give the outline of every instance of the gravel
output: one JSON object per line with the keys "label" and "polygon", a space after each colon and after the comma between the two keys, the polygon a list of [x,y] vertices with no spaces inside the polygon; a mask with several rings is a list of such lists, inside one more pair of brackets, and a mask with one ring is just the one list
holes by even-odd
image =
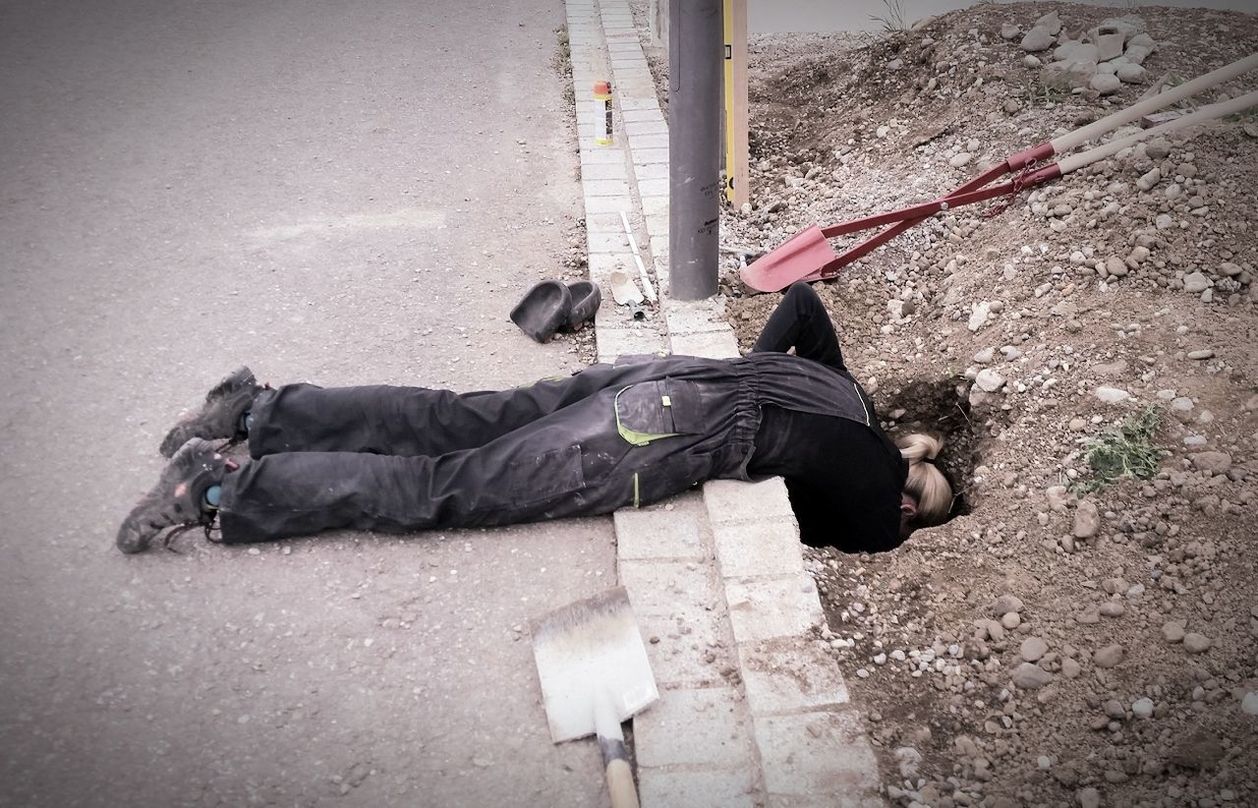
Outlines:
{"label": "gravel", "polygon": [[[1240,708],[1254,685],[1252,645],[1258,629],[1249,592],[1258,568],[1251,546],[1258,430],[1252,280],[1258,266],[1253,141],[1238,120],[1190,136],[1172,134],[1025,193],[995,217],[961,208],[922,224],[817,289],[841,330],[845,360],[898,430],[940,426],[949,436],[945,456],[972,512],[915,536],[895,552],[853,557],[822,549],[807,555],[840,646],[825,645],[847,678],[854,703],[881,715],[866,728],[898,805],[1069,805],[1090,788],[1109,805],[1211,805],[1258,803],[1253,719]],[[1062,5],[1054,44],[1029,59],[1019,43],[1044,8],[988,5],[942,16],[919,30],[847,51],[801,41],[791,63],[764,52],[760,84],[753,80],[755,187],[768,189],[746,214],[726,214],[731,240],[766,250],[808,224],[837,222],[930,198],[960,181],[949,161],[967,152],[974,167],[1132,103],[1145,88],[1128,83],[1106,98],[1086,86],[1057,93],[1042,84],[1065,41],[1096,46],[1091,34],[1116,10]],[[1122,56],[1154,76],[1194,76],[1246,54],[1258,24],[1241,14],[1143,8]],[[1163,414],[1153,441],[1160,453],[1155,475],[1090,490],[1089,442],[1151,405]],[[726,303],[743,349],[749,346],[776,296],[747,297],[732,281]],[[891,752],[908,745],[921,753],[916,776],[906,783]],[[1200,654],[1182,647],[1187,626],[1214,641]],[[820,62],[848,69],[818,81]],[[906,66],[892,75],[881,67],[893,57]],[[1020,29],[1011,41],[1000,37],[1006,23]],[[793,189],[783,179],[815,176]]]}

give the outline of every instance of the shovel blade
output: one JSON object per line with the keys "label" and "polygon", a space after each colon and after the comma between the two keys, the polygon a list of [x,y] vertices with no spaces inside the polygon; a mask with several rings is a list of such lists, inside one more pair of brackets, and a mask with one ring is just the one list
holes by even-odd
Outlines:
{"label": "shovel blade", "polygon": [[837,256],[819,226],[814,225],[801,232],[741,270],[742,281],[749,287],[760,292],[779,291],[797,281],[803,280],[818,272]]}
{"label": "shovel blade", "polygon": [[624,587],[618,588],[571,604],[534,621],[532,628],[534,652],[552,739],[555,743],[596,734],[598,713],[614,713],[616,724],[626,720],[658,699],[658,692],[638,626]]}

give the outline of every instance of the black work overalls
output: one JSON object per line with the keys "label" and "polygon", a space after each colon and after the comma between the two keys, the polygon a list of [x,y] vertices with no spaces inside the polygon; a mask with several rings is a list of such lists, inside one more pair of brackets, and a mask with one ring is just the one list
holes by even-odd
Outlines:
{"label": "black work overalls", "polygon": [[255,542],[340,528],[392,531],[498,525],[610,512],[622,506],[652,503],[710,478],[746,478],[763,404],[869,422],[872,418],[850,379],[816,362],[774,352],[728,360],[668,356],[613,366],[597,365],[571,376],[513,390],[457,394],[447,391],[383,386],[328,389],[302,384],[264,391],[254,403],[249,439],[252,460],[224,479],[219,520],[225,543]]}

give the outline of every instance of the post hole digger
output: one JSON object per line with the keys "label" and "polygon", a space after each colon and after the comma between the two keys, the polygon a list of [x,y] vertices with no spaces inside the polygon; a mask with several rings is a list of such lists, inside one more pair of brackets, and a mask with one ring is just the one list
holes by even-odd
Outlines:
{"label": "post hole digger", "polygon": [[[1059,137],[1014,154],[953,191],[932,201],[825,227],[812,225],[739,271],[745,285],[759,292],[778,291],[797,281],[811,282],[834,277],[840,270],[914,226],[943,211],[999,197],[1011,196],[1109,157],[1148,137],[1174,132],[1258,106],[1258,91],[1209,105],[1152,128],[1138,132],[1050,163],[1045,161],[1165,107],[1198,94],[1258,67],[1258,53],[1247,57],[1158,94]],[[828,239],[886,225],[891,226],[837,254]],[[1016,174],[1012,180],[996,185],[990,184],[1008,174]]]}

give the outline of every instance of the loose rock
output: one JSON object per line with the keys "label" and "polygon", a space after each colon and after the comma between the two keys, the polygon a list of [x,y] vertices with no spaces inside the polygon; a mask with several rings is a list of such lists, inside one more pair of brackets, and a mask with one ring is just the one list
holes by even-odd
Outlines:
{"label": "loose rock", "polygon": [[1194,632],[1189,632],[1184,635],[1183,640],[1183,645],[1186,651],[1191,654],[1198,654],[1203,653],[1211,647],[1212,641],[1204,635]]}
{"label": "loose rock", "polygon": [[1114,667],[1120,663],[1124,654],[1124,650],[1122,646],[1117,644],[1112,644],[1103,647],[1097,650],[1093,654],[1093,662],[1097,667],[1106,668],[1110,668]]}
{"label": "loose rock", "polygon": [[1099,528],[1099,512],[1097,506],[1091,500],[1081,500],[1076,508],[1072,533],[1074,537],[1084,539],[1094,536]]}
{"label": "loose rock", "polygon": [[1099,386],[1094,392],[1094,396],[1101,401],[1108,404],[1114,404],[1124,402],[1131,398],[1131,394],[1125,390],[1118,388],[1107,386]]}
{"label": "loose rock", "polygon": [[1013,684],[1020,689],[1035,690],[1048,684],[1054,679],[1053,675],[1034,664],[1024,662],[1017,667],[1011,676]]}
{"label": "loose rock", "polygon": [[1102,95],[1109,95],[1118,91],[1122,87],[1122,82],[1116,75],[1104,73],[1097,73],[1090,81],[1089,86]]}
{"label": "loose rock", "polygon": [[1183,279],[1184,291],[1191,293],[1200,293],[1211,287],[1212,283],[1205,275],[1200,272],[1192,272]]}
{"label": "loose rock", "polygon": [[1034,27],[1023,38],[1021,44],[1021,48],[1028,53],[1040,52],[1048,49],[1054,43],[1054,35],[1044,28],[1040,27]]}
{"label": "loose rock", "polygon": [[1044,656],[1048,649],[1048,645],[1043,639],[1036,637],[1030,637],[1023,641],[1020,648],[1020,653],[1023,660],[1027,662],[1035,662]]}

